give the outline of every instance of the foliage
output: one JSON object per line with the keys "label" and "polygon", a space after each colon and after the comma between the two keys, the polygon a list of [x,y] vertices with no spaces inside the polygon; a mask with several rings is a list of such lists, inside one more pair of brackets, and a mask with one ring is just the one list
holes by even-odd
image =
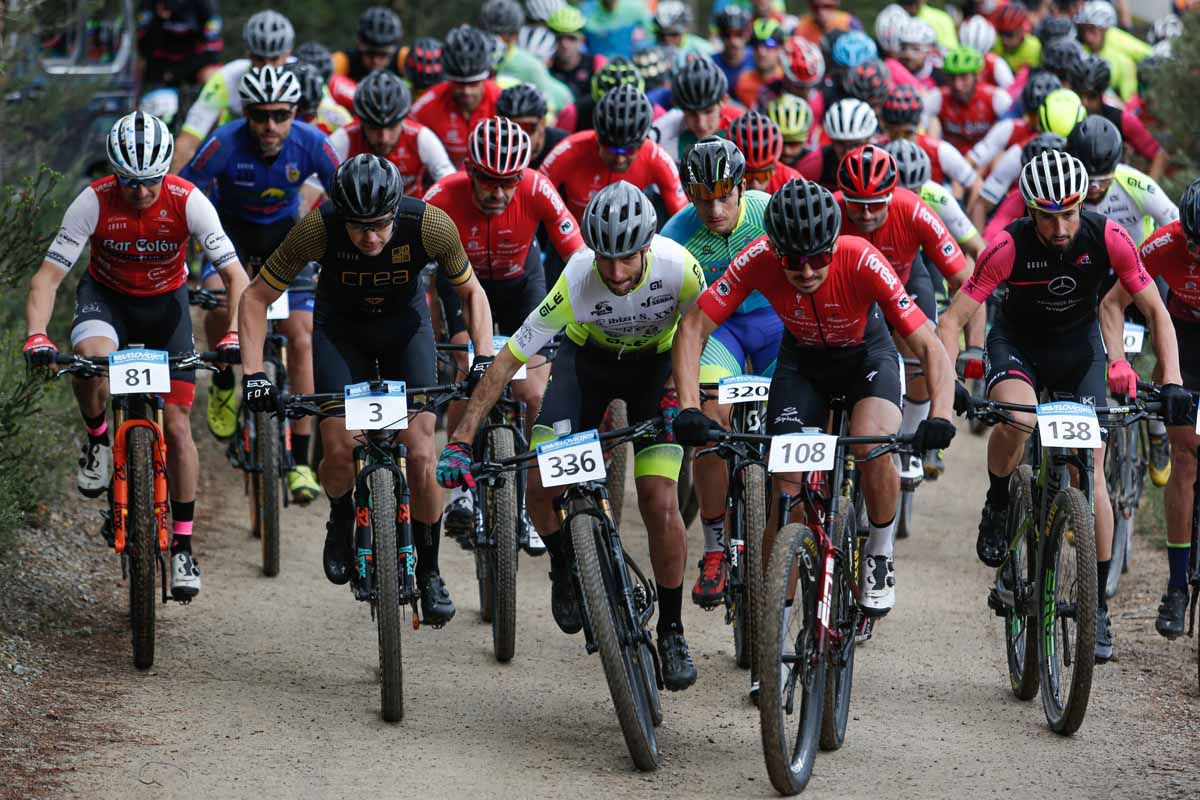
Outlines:
{"label": "foliage", "polygon": [[1184,187],[1200,174],[1200,139],[1195,135],[1200,118],[1200,95],[1195,90],[1196,77],[1200,72],[1200,14],[1192,13],[1185,18],[1184,34],[1172,42],[1172,57],[1156,70],[1147,95],[1149,107],[1160,124],[1159,132],[1168,143],[1174,169],[1164,186],[1172,197],[1179,197]]}

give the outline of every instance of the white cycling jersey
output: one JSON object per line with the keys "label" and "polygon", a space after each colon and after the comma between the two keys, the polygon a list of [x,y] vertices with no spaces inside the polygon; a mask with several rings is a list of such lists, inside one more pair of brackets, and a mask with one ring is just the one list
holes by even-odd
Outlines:
{"label": "white cycling jersey", "polygon": [[981,194],[984,199],[995,206],[999,205],[1007,194],[1009,189],[1018,178],[1022,169],[1021,158],[1022,147],[1018,145],[1012,145],[1004,153],[984,183]]}
{"label": "white cycling jersey", "polygon": [[946,226],[950,233],[960,245],[980,234],[951,192],[940,184],[930,181],[920,187],[919,195],[934,211]]}
{"label": "white cycling jersey", "polygon": [[1147,175],[1125,164],[1119,164],[1114,173],[1114,177],[1103,199],[1097,204],[1085,203],[1085,208],[1105,216],[1125,228],[1138,246],[1155,230],[1179,219],[1179,211],[1154,180]]}
{"label": "white cycling jersey", "polygon": [[182,131],[202,140],[219,124],[223,124],[242,116],[242,103],[239,90],[241,80],[251,67],[251,60],[242,58],[232,61],[222,66],[205,84],[198,98],[187,112]]}

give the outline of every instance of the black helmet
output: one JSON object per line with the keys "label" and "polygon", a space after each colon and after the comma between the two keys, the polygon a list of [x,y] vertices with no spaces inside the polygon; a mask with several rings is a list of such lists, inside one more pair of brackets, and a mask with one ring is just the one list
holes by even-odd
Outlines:
{"label": "black helmet", "polygon": [[1189,185],[1180,199],[1179,208],[1181,225],[1187,237],[1193,241],[1200,241],[1200,178]]}
{"label": "black helmet", "polygon": [[409,113],[412,103],[410,91],[404,81],[388,69],[373,71],[359,82],[355,90],[353,100],[353,109],[356,116],[364,123],[373,127],[389,127],[403,120]]}
{"label": "black helmet", "polygon": [[603,144],[621,147],[640,145],[649,132],[653,119],[653,108],[645,95],[634,86],[629,84],[623,84],[607,92],[595,107],[594,116],[594,126],[598,140]]}
{"label": "black helmet", "polygon": [[443,77],[442,54],[442,42],[429,36],[416,39],[408,51],[404,60],[404,75],[415,89],[428,88],[441,82]]}
{"label": "black helmet", "polygon": [[1050,42],[1043,47],[1042,54],[1042,67],[1052,72],[1063,80],[1067,80],[1074,63],[1082,58],[1084,54],[1082,46],[1075,39],[1059,38]]}
{"label": "black helmet", "polygon": [[301,89],[301,99],[298,107],[303,111],[311,113],[318,107],[324,96],[326,82],[322,77],[318,69],[309,63],[298,61],[285,65],[284,69],[295,74]]}
{"label": "black helmet", "polygon": [[665,47],[651,45],[640,49],[633,54],[632,61],[647,86],[657,86],[670,74],[673,66]]}
{"label": "black helmet", "polygon": [[714,62],[707,58],[697,58],[688,62],[677,71],[672,80],[672,98],[675,106],[687,111],[700,111],[711,107],[721,102],[728,90],[728,82],[725,74]]}
{"label": "black helmet", "polygon": [[298,62],[310,64],[317,69],[325,83],[329,81],[333,74],[334,69],[332,55],[328,48],[317,42],[311,41],[302,44],[295,50],[294,54]]}
{"label": "black helmet", "polygon": [[1105,59],[1095,55],[1089,55],[1071,63],[1068,79],[1071,86],[1078,94],[1102,95],[1109,85],[1111,78],[1111,67]]}
{"label": "black helmet", "polygon": [[752,17],[748,11],[737,5],[730,3],[723,8],[714,18],[714,22],[719,33],[723,34],[732,31],[745,31],[748,35],[752,22]]}
{"label": "black helmet", "polygon": [[683,184],[690,194],[692,186],[700,186],[710,195],[716,193],[718,182],[730,181],[730,188],[740,186],[744,177],[746,164],[744,155],[730,140],[713,135],[702,139],[687,151],[680,165],[680,176]]}
{"label": "black helmet", "polygon": [[535,85],[528,83],[522,83],[507,88],[499,95],[496,105],[496,113],[500,116],[512,119],[529,117],[542,118],[548,113],[548,103],[543,93]]}
{"label": "black helmet", "polygon": [[404,32],[400,17],[391,9],[381,6],[372,6],[365,10],[359,18],[358,37],[365,43],[372,46],[382,48],[393,48],[399,45]]}
{"label": "black helmet", "polygon": [[371,154],[363,153],[350,158],[337,167],[332,178],[331,198],[337,212],[346,219],[374,219],[395,213],[403,196],[403,179],[395,165],[388,160]]}
{"label": "black helmet", "polygon": [[772,244],[783,254],[800,257],[813,255],[827,250],[834,245],[841,228],[842,218],[840,209],[831,192],[817,183],[802,179],[792,179],[774,193],[767,204],[764,216],[764,227]]}
{"label": "black helmet", "polygon": [[1075,39],[1075,29],[1074,24],[1070,18],[1047,15],[1035,26],[1033,32],[1044,45],[1061,38]]}
{"label": "black helmet", "polygon": [[513,0],[487,0],[480,11],[479,24],[483,30],[495,35],[516,35],[525,21],[525,13],[521,6]]}
{"label": "black helmet", "polygon": [[482,31],[469,25],[461,25],[452,29],[447,33],[442,52],[443,75],[448,81],[473,82],[485,79],[490,73],[493,60],[493,38]]}
{"label": "black helmet", "polygon": [[1062,87],[1062,82],[1054,73],[1043,70],[1039,70],[1032,73],[1028,78],[1021,92],[1021,102],[1023,111],[1028,114],[1034,114],[1042,104],[1048,94]]}
{"label": "black helmet", "polygon": [[844,88],[847,94],[865,102],[878,101],[888,97],[891,84],[891,78],[889,69],[883,61],[878,59],[871,59],[848,69],[844,77]]}
{"label": "black helmet", "polygon": [[1074,127],[1066,141],[1066,150],[1082,162],[1089,175],[1094,179],[1100,176],[1112,175],[1123,154],[1123,139],[1120,131],[1111,121],[1100,115],[1090,115]]}
{"label": "black helmet", "polygon": [[919,125],[924,109],[922,97],[912,84],[897,84],[890,89],[882,106],[880,115],[885,125],[898,127],[903,126],[915,127]]}
{"label": "black helmet", "polygon": [[1066,139],[1055,133],[1041,133],[1028,140],[1022,148],[1021,153],[1021,161],[1022,167],[1037,157],[1048,151],[1066,151]]}

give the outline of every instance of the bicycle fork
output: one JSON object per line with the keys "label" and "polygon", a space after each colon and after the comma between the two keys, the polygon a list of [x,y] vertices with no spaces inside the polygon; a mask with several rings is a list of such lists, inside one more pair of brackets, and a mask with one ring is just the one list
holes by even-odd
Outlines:
{"label": "bicycle fork", "polygon": [[418,595],[415,578],[416,558],[411,521],[409,488],[402,468],[403,458],[400,464],[393,463],[364,465],[356,453],[356,471],[358,475],[354,492],[356,506],[354,535],[356,578],[354,589],[356,600],[371,602],[373,615],[377,596],[374,584],[374,531],[371,520],[372,499],[368,479],[374,471],[385,470],[392,472],[396,509],[397,554],[400,580],[400,596],[402,602],[406,600],[412,605],[414,630],[419,628]]}
{"label": "bicycle fork", "polygon": [[[129,432],[135,428],[147,428],[152,435],[153,513],[158,547],[155,556],[159,568],[163,602],[168,602],[168,571],[166,555],[170,545],[169,521],[170,517],[168,488],[166,470],[166,446],[162,425],[162,409],[156,409],[156,421],[139,418],[121,420],[114,437],[113,448],[114,472],[112,482],[112,528],[115,552],[127,557],[126,547],[129,506],[129,499],[127,450]],[[128,565],[127,558],[122,557],[123,578],[128,578]]]}

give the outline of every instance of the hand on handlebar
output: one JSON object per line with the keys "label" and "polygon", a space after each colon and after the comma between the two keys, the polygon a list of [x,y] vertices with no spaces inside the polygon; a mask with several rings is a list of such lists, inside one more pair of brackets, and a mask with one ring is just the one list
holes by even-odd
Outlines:
{"label": "hand on handlebar", "polygon": [[236,331],[229,331],[225,335],[215,346],[215,350],[218,355],[219,362],[223,364],[235,364],[240,363],[240,348],[238,334]]}
{"label": "hand on handlebar", "polygon": [[960,416],[968,411],[971,405],[972,397],[969,390],[960,382],[955,382],[955,395],[953,405],[955,413]]}
{"label": "hand on handlebar", "polygon": [[473,448],[465,442],[454,441],[446,444],[439,458],[436,468],[436,478],[439,484],[446,488],[456,488],[460,487],[475,488],[476,483],[470,469],[473,458]]}
{"label": "hand on handlebar", "polygon": [[956,433],[955,426],[949,420],[939,417],[932,417],[920,422],[913,436],[913,447],[915,451],[922,452],[948,448]]}
{"label": "hand on handlebar", "polygon": [[1128,397],[1137,397],[1137,375],[1128,361],[1121,359],[1110,364],[1108,370],[1108,388],[1113,394]]}
{"label": "hand on handlebar", "polygon": [[1194,423],[1197,404],[1193,394],[1182,386],[1177,384],[1166,384],[1160,387],[1159,396],[1163,404],[1163,418],[1166,425],[1190,425]]}
{"label": "hand on handlebar", "polygon": [[254,412],[279,412],[281,405],[277,387],[271,382],[264,372],[256,372],[243,378],[244,403]]}
{"label": "hand on handlebar", "polygon": [[24,357],[28,366],[33,367],[47,367],[55,363],[55,359],[59,352],[51,339],[44,334],[33,334],[26,339],[23,348]]}
{"label": "hand on handlebar", "polygon": [[673,423],[673,431],[675,439],[679,444],[687,446],[700,446],[710,441],[714,432],[720,431],[719,426],[711,420],[698,408],[686,408],[679,412]]}

